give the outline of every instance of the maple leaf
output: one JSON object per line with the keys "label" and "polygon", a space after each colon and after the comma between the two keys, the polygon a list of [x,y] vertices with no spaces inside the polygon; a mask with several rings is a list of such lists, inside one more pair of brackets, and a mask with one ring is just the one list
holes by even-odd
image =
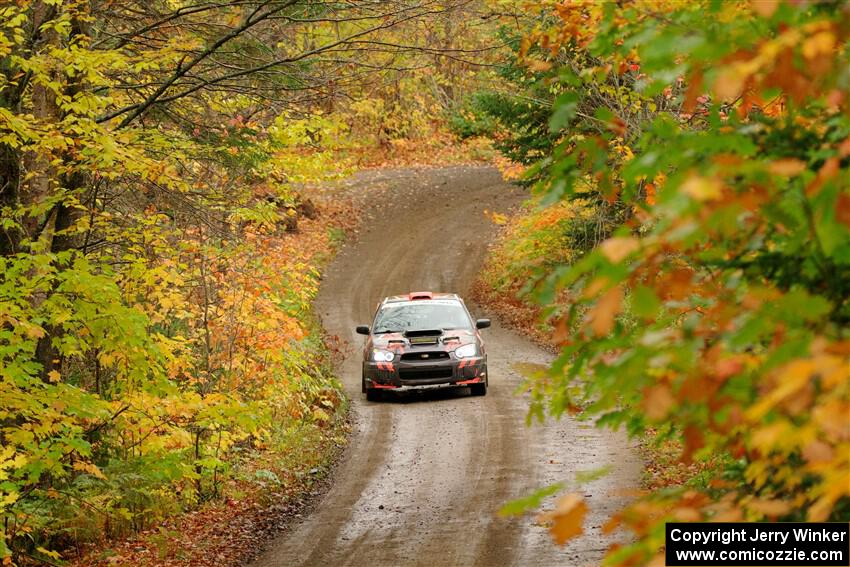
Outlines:
{"label": "maple leaf", "polygon": [[558,545],[563,545],[571,539],[583,533],[583,521],[587,511],[587,506],[582,496],[576,493],[572,493],[563,496],[558,499],[554,510],[540,514],[538,518],[540,522],[549,523],[549,531],[555,541]]}

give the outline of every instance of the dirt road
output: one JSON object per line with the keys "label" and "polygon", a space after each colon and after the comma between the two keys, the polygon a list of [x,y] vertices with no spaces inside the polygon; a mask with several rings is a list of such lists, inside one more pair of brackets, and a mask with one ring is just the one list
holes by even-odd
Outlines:
{"label": "dirt road", "polygon": [[[376,184],[385,188],[364,195],[372,216],[355,242],[346,246],[327,272],[317,305],[327,331],[350,343],[352,349],[340,368],[340,375],[352,400],[356,430],[330,490],[310,515],[286,530],[259,559],[256,566],[547,565],[588,565],[598,560],[607,544],[598,530],[607,514],[623,503],[623,490],[636,486],[640,464],[624,437],[571,419],[526,427],[527,398],[513,393],[523,378],[514,370],[514,363],[546,364],[551,358],[545,351],[497,323],[484,332],[489,357],[490,387],[487,397],[470,397],[466,391],[405,397],[393,402],[369,403],[360,394],[360,350],[363,338],[354,333],[355,324],[369,323],[377,301],[384,296],[418,290],[468,292],[495,230],[484,210],[503,212],[523,201],[523,192],[502,182],[497,172],[490,168],[462,166],[452,168],[401,170],[360,175],[352,190],[359,191]],[[502,504],[558,480],[588,496],[587,534],[563,548],[556,547],[532,516],[504,520],[495,514]],[[610,466],[612,473],[582,486],[575,485],[575,473]],[[473,316],[489,316],[473,307]]]}

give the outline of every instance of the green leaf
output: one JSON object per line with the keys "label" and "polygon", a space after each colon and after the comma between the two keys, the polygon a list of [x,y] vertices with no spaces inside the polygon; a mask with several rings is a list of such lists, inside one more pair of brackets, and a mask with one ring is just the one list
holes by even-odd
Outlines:
{"label": "green leaf", "polygon": [[540,489],[527,496],[509,502],[500,508],[499,513],[502,516],[514,516],[523,514],[535,508],[539,508],[544,499],[555,494],[564,488],[563,483],[556,483]]}
{"label": "green leaf", "polygon": [[554,111],[549,121],[549,128],[550,132],[555,133],[559,132],[568,126],[575,116],[580,96],[575,92],[570,91],[562,94],[556,100],[554,106]]}

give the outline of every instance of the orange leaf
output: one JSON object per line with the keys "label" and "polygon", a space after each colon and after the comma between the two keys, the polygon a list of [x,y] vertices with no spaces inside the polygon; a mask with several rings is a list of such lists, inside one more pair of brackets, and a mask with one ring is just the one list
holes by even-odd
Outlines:
{"label": "orange leaf", "polygon": [[768,171],[776,175],[785,176],[789,177],[798,175],[807,169],[806,163],[798,159],[788,158],[774,161],[768,165]]}
{"label": "orange leaf", "polygon": [[701,429],[694,425],[689,425],[684,429],[685,446],[682,457],[682,461],[686,463],[692,462],[693,453],[704,446],[704,437]]}
{"label": "orange leaf", "polygon": [[771,499],[756,499],[749,503],[748,508],[756,511],[770,518],[774,518],[785,515],[791,511],[792,507],[789,503],[781,500]]}
{"label": "orange leaf", "polygon": [[623,292],[621,286],[616,286],[604,294],[590,313],[591,325],[593,332],[596,336],[605,336],[609,334],[613,328],[615,317],[622,309]]}
{"label": "orange leaf", "polygon": [[648,183],[644,186],[646,198],[646,203],[649,205],[656,205],[656,186],[652,183]]}
{"label": "orange leaf", "polygon": [[552,63],[542,60],[530,59],[527,64],[530,70],[534,72],[544,72],[550,70],[552,67]]}
{"label": "orange leaf", "polygon": [[778,7],[781,2],[778,0],[751,0],[751,9],[760,16],[766,18],[771,17]]}
{"label": "orange leaf", "polygon": [[682,110],[687,113],[693,113],[696,109],[699,96],[702,94],[704,86],[703,79],[703,74],[701,69],[696,69],[694,73],[688,78],[687,85]]}
{"label": "orange leaf", "polygon": [[555,344],[562,345],[566,344],[569,338],[569,330],[566,317],[562,317],[556,322],[552,339]]}
{"label": "orange leaf", "polygon": [[587,506],[580,494],[572,493],[559,498],[554,510],[540,515],[539,520],[551,523],[549,530],[553,538],[558,545],[563,545],[569,540],[583,533],[583,521],[587,511]]}
{"label": "orange leaf", "polygon": [[659,384],[646,390],[643,401],[646,415],[650,420],[657,421],[666,417],[670,409],[675,404],[675,399],[672,394],[669,387],[665,384]]}
{"label": "orange leaf", "polygon": [[808,463],[815,464],[827,463],[834,457],[834,452],[830,446],[822,441],[816,439],[803,447],[802,453],[804,458]]}
{"label": "orange leaf", "polygon": [[843,193],[838,196],[836,204],[836,220],[841,223],[850,228],[850,195]]}
{"label": "orange leaf", "polygon": [[840,162],[838,158],[833,156],[827,159],[824,164],[818,172],[817,176],[806,188],[806,194],[810,196],[818,192],[824,184],[836,176],[840,168]]}
{"label": "orange leaf", "polygon": [[748,75],[743,70],[738,67],[733,65],[728,67],[720,72],[713,85],[713,89],[719,100],[724,101],[732,100],[738,97],[742,92]]}

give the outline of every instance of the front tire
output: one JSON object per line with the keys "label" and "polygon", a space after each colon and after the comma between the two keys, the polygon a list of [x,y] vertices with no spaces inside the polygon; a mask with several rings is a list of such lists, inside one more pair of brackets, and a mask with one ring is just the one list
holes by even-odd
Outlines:
{"label": "front tire", "polygon": [[381,401],[382,397],[382,393],[376,389],[372,388],[366,390],[366,399],[371,402],[376,402]]}
{"label": "front tire", "polygon": [[472,396],[485,396],[487,392],[487,383],[479,383],[470,385],[470,391]]}

